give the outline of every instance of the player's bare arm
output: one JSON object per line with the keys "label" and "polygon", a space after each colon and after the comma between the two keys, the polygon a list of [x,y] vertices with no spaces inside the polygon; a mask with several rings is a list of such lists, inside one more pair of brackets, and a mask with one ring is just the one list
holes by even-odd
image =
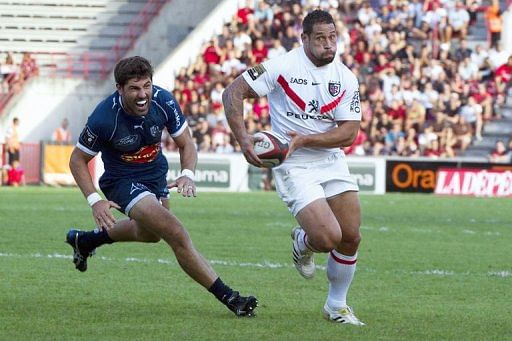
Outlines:
{"label": "player's bare arm", "polygon": [[[86,198],[91,194],[96,192],[91,176],[88,169],[88,164],[93,157],[77,148],[74,149],[70,158],[70,164],[69,164],[71,172],[77,184]],[[97,226],[109,229],[113,227],[116,221],[110,209],[112,207],[120,209],[119,205],[111,201],[104,200],[100,200],[92,205],[92,211],[95,222]]]}
{"label": "player's bare arm", "polygon": [[[195,172],[197,161],[197,152],[191,135],[189,129],[186,129],[181,135],[174,137],[174,141],[179,148],[181,171],[186,169]],[[169,185],[169,188],[177,187],[177,193],[181,193],[185,197],[196,196],[196,188],[193,177],[182,175]]]}
{"label": "player's bare arm", "polygon": [[351,145],[355,139],[359,130],[360,125],[360,121],[337,121],[337,127],[329,131],[324,133],[305,135],[301,135],[294,132],[287,133],[293,138],[290,143],[288,155],[291,155],[296,149],[306,147],[322,147],[327,148],[342,147],[346,147]]}
{"label": "player's bare arm", "polygon": [[254,152],[253,147],[254,139],[249,135],[247,133],[245,126],[243,114],[243,100],[247,98],[255,98],[259,97],[242,76],[238,76],[225,90],[222,97],[226,117],[230,127],[236,139],[240,145],[243,153],[247,161],[251,164],[258,167],[262,167],[262,162]]}

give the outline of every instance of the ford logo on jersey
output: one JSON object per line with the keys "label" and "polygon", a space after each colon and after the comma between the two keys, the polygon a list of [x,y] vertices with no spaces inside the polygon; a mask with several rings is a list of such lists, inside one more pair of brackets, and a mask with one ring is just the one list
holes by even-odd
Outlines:
{"label": "ford logo on jersey", "polygon": [[330,81],[328,84],[328,88],[329,92],[333,97],[337,96],[340,92],[341,88],[341,83],[339,82]]}

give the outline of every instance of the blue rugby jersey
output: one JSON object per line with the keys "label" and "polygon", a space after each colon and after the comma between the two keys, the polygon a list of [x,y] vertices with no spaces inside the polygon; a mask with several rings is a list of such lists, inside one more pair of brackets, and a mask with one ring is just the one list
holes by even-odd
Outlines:
{"label": "blue rugby jersey", "polygon": [[100,152],[106,170],[101,179],[112,178],[136,178],[140,181],[152,181],[166,176],[168,169],[168,164],[161,150],[161,138],[163,127],[167,128],[170,135],[176,137],[182,134],[188,125],[179,105],[175,99],[167,90],[153,85],[153,94],[147,116],[136,116],[128,114],[124,111],[120,95],[117,91],[98,104],[94,111],[89,117],[87,123],[80,136],[76,146],[85,153],[94,156]]}

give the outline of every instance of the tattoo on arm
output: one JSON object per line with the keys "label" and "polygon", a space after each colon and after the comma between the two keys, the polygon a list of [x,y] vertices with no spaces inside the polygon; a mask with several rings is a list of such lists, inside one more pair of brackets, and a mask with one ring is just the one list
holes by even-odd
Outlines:
{"label": "tattoo on arm", "polygon": [[234,115],[243,112],[243,100],[246,98],[255,98],[259,97],[256,92],[252,89],[242,76],[239,76],[226,88],[223,94],[223,101],[225,113],[228,119]]}
{"label": "tattoo on arm", "polygon": [[229,125],[237,141],[242,147],[248,143],[246,127],[245,126],[243,114],[243,100],[246,98],[255,98],[259,97],[242,76],[238,76],[225,90],[222,96],[225,114]]}

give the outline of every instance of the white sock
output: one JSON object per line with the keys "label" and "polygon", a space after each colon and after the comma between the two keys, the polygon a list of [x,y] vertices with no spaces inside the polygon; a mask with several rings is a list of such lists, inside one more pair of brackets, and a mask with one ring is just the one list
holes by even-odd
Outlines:
{"label": "white sock", "polygon": [[329,253],[327,265],[327,275],[329,282],[329,288],[327,300],[327,305],[332,309],[338,310],[339,309],[347,306],[346,300],[348,291],[354,276],[356,268],[357,254],[350,256],[343,255],[335,250],[333,250]]}
{"label": "white sock", "polygon": [[299,231],[299,233],[297,239],[299,250],[302,254],[304,254],[308,252],[312,252],[316,251],[309,245],[307,238],[308,238],[305,231],[301,228]]}

